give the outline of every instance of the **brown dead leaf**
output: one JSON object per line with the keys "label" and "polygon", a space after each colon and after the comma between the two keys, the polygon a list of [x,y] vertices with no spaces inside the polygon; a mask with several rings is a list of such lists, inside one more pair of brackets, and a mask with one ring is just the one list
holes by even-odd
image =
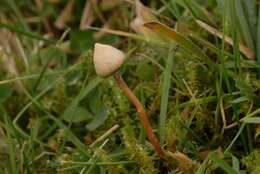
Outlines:
{"label": "brown dead leaf", "polygon": [[158,21],[156,17],[152,14],[148,7],[144,6],[139,0],[135,0],[136,16],[136,17],[130,24],[131,28],[136,32],[142,34],[143,34],[148,40],[150,35],[151,36],[155,37],[154,32],[153,34],[150,30],[143,26],[146,22]]}

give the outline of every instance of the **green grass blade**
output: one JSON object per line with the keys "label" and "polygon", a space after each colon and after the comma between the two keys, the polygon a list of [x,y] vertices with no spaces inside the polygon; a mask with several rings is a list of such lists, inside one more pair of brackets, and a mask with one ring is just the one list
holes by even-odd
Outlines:
{"label": "green grass blade", "polygon": [[[8,152],[9,157],[10,167],[11,173],[16,174],[18,174],[17,161],[16,163],[15,155],[16,157],[15,152],[15,142],[12,136],[12,134],[14,131],[13,126],[12,128],[12,123],[10,119],[7,114],[7,113],[4,112],[3,117],[4,117],[6,133],[7,135]],[[3,107],[1,106],[0,106],[1,108]]]}
{"label": "green grass blade", "polygon": [[[86,148],[86,145],[79,140],[77,136],[73,134],[73,133],[70,129],[70,128],[66,126],[66,125],[61,122],[63,121],[61,121],[54,116],[49,113],[50,112],[44,111],[48,114],[49,118],[56,122],[57,125],[65,131],[66,137],[69,141],[75,145],[81,152],[88,156],[89,156],[89,154]],[[37,106],[41,109],[40,105]],[[38,103],[37,100],[36,102]]]}
{"label": "green grass blade", "polygon": [[[199,36],[194,34],[192,34],[188,35],[199,42],[208,49],[212,52],[218,55],[219,55],[222,50],[221,50],[218,48],[213,44],[204,39]],[[229,53],[224,50],[223,49],[223,53],[224,55],[232,58],[233,56],[233,55]]]}
{"label": "green grass blade", "polygon": [[166,63],[166,67],[164,71],[164,75],[162,85],[161,97],[160,114],[160,140],[161,144],[163,144],[165,140],[166,132],[166,120],[168,103],[169,93],[171,81],[171,75],[173,67],[173,60],[174,54],[172,50],[174,48],[171,46],[169,50],[167,61]]}
{"label": "green grass blade", "polygon": [[[32,101],[31,101],[27,103],[15,117],[14,119],[13,117],[13,125],[16,130],[21,136],[25,138],[29,138],[29,137],[26,132],[19,127],[17,123],[18,121],[27,110],[34,102],[33,101],[36,101],[49,91],[49,90],[53,88],[54,85],[60,81],[60,78],[64,76],[73,70],[78,67],[79,64],[76,64],[74,65],[62,72],[60,76],[55,80],[36,96],[32,98],[29,94],[25,93],[28,97],[29,96]],[[35,141],[40,144],[43,145],[44,145],[44,143],[37,139]]]}
{"label": "green grass blade", "polygon": [[167,26],[157,22],[147,22],[149,23],[145,23],[144,26],[150,29],[159,35],[159,36],[170,39],[174,41],[184,48],[187,51],[197,57],[201,60],[205,61],[207,64],[213,67],[214,65],[213,63],[207,55],[197,46],[190,40],[180,33],[172,29]]}
{"label": "green grass blade", "polygon": [[32,38],[44,41],[50,44],[55,44],[55,42],[51,40],[47,39],[46,39],[43,37],[38,35],[31,32],[29,32],[16,28],[18,27],[13,26],[3,23],[0,22],[0,29],[3,28],[5,28],[13,32],[15,32],[22,35]]}
{"label": "green grass blade", "polygon": [[251,124],[260,124],[260,117],[248,117],[250,118],[245,118],[243,121],[243,122]]}
{"label": "green grass blade", "polygon": [[182,0],[186,7],[191,13],[195,19],[198,19],[205,22],[215,26],[216,25],[214,21],[208,17],[208,15],[198,3],[195,2],[197,1],[191,0]]}
{"label": "green grass blade", "polygon": [[166,0],[161,0],[161,1],[164,5],[174,17],[178,20],[181,18],[181,14],[178,4],[174,1],[167,2]]}
{"label": "green grass blade", "polygon": [[240,127],[236,135],[233,139],[231,143],[229,145],[224,152],[224,153],[229,152],[232,147],[241,134],[244,129],[246,124],[244,122]]}
{"label": "green grass blade", "polygon": [[254,0],[246,0],[245,2],[244,0],[244,5],[246,10],[246,14],[248,21],[249,25],[253,40],[254,40],[255,43],[256,39],[255,41],[256,37],[256,30],[257,18],[255,4]]}
{"label": "green grass blade", "polygon": [[195,174],[205,174],[205,170],[207,169],[208,165],[208,160],[209,162],[208,156],[199,167]]}
{"label": "green grass blade", "polygon": [[213,161],[217,166],[221,168],[229,174],[240,174],[235,170],[225,161],[217,156],[215,152],[211,152],[209,155],[209,159]]}
{"label": "green grass blade", "polygon": [[83,153],[88,156],[89,156],[89,154],[86,148],[85,144],[80,141],[74,133],[73,135],[73,133],[68,126],[65,125],[61,120],[57,118],[48,111],[44,109],[44,107],[38,102],[36,98],[34,98],[27,93],[26,94],[30,99],[32,103],[36,105],[39,109],[46,113],[50,120],[53,120],[59,127],[65,131],[66,138],[72,143]]}
{"label": "green grass blade", "polygon": [[29,31],[29,27],[28,26],[24,19],[24,17],[23,17],[19,7],[17,6],[17,2],[16,2],[13,0],[7,0],[5,1],[6,3],[14,13],[16,16],[19,22],[23,29],[24,30]]}
{"label": "green grass blade", "polygon": [[64,118],[66,120],[71,120],[74,115],[73,112],[74,114],[75,109],[80,101],[92,90],[99,84],[104,80],[98,77],[96,77],[96,78],[89,82],[87,86],[83,89],[82,90],[77,97],[76,96],[73,100],[65,110],[63,113],[62,118]]}
{"label": "green grass blade", "polygon": [[246,18],[245,12],[243,8],[241,0],[237,0],[235,1],[234,1],[236,9],[236,15],[240,25],[240,31],[241,29],[240,33],[247,46],[253,50],[255,50],[255,47],[251,32],[249,26],[249,24]]}
{"label": "green grass blade", "polygon": [[[257,55],[256,61],[259,66],[260,64],[260,5],[258,8],[258,14],[257,29],[257,38],[256,49],[257,47],[256,51]],[[259,79],[260,75],[260,70],[259,69],[257,74]]]}

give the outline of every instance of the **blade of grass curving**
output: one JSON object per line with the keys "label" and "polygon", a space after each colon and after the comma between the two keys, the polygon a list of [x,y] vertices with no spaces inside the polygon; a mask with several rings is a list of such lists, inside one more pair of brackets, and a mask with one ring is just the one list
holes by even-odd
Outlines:
{"label": "blade of grass curving", "polygon": [[[64,39],[68,33],[69,33],[70,29],[68,29],[65,31],[64,32],[60,38],[57,42],[55,46],[56,47],[51,47],[47,48],[46,52],[48,56],[44,55],[46,56],[45,59],[47,59],[46,63],[44,64],[41,72],[39,77],[36,81],[33,87],[32,92],[35,93],[37,89],[37,88],[45,75],[46,75],[47,71],[47,69],[50,63],[53,59],[57,57],[61,57],[61,54],[58,47],[59,45]],[[41,57],[40,53],[39,56]]]}
{"label": "blade of grass curving", "polygon": [[[20,135],[21,136],[25,138],[29,138],[29,135],[19,127],[17,123],[18,121],[22,116],[25,112],[33,103],[32,101],[31,101],[27,103],[15,117],[13,120],[13,125],[15,129]],[[60,77],[66,76],[65,75],[73,70],[79,66],[77,65],[81,65],[80,64],[76,64],[72,66],[69,68],[65,70],[67,71],[62,72],[60,76],[49,85],[42,91],[36,96],[33,98],[35,101],[39,99],[40,98],[51,89],[52,89],[53,86],[60,81]],[[39,140],[37,139],[35,139],[35,143],[36,142],[44,146],[45,144]],[[31,95],[26,95],[29,96]],[[27,94],[26,92],[25,94]]]}
{"label": "blade of grass curving", "polygon": [[[47,111],[45,109],[44,112],[46,112],[48,114],[49,118],[56,122],[57,125],[65,131],[66,137],[69,141],[75,145],[81,152],[88,156],[90,156],[84,143],[81,142],[76,135],[75,136],[71,130],[70,132],[70,129],[58,119]],[[42,109],[42,105],[41,107],[37,101],[38,105],[38,106],[41,110]]]}
{"label": "blade of grass curving", "polygon": [[[73,118],[76,114],[76,118],[78,116],[80,116],[75,113],[78,111],[77,107],[79,102],[92,90],[103,80],[101,78],[97,77],[93,79],[88,83],[88,75],[84,78],[83,84],[78,95],[67,108],[66,108],[62,115],[63,119],[64,119],[69,122],[68,126],[67,127],[67,131],[70,131],[71,126],[73,122],[72,121]],[[80,145],[79,147],[81,151],[87,154],[87,152],[84,152],[84,145],[79,141],[81,140],[77,140],[78,142],[76,143]],[[77,139],[77,137],[72,134],[74,133],[70,133],[70,137],[65,137],[68,138],[71,142],[71,140],[74,141],[70,138]],[[64,150],[65,145],[65,141],[64,141],[61,146],[60,150],[61,152],[63,148]],[[83,115],[87,117],[86,113]],[[50,113],[48,114],[53,117]],[[60,120],[56,120],[59,121],[62,123]],[[67,110],[68,108],[70,109],[68,110]],[[66,110],[68,112],[65,112]],[[46,112],[48,112],[47,110]],[[65,115],[63,114],[65,113]]]}
{"label": "blade of grass curving", "polygon": [[213,161],[217,166],[221,168],[229,174],[239,174],[236,170],[231,167],[227,162],[220,158],[216,155],[216,152],[211,152],[209,155],[209,159]]}
{"label": "blade of grass curving", "polygon": [[28,32],[24,30],[18,29],[17,27],[13,26],[3,23],[0,22],[0,28],[5,28],[13,32],[15,32],[22,35],[32,38],[40,40],[47,42],[46,43],[52,44],[56,43],[54,41],[50,40],[38,35],[31,32]]}
{"label": "blade of grass curving", "polygon": [[[197,35],[192,33],[190,33],[189,36],[201,43],[201,44],[211,51],[218,55],[219,55],[222,50],[221,50],[218,48],[213,44],[204,39]],[[224,50],[223,53],[224,55],[229,57],[232,58],[233,58],[233,55],[231,53],[227,52]]]}
{"label": "blade of grass curving", "polygon": [[49,53],[51,56],[44,58],[47,59],[46,63],[44,64],[40,74],[38,78],[36,80],[35,84],[33,86],[32,93],[35,93],[37,89],[37,88],[40,84],[40,83],[44,77],[49,65],[49,64],[55,55],[56,52],[54,50],[50,50]]}
{"label": "blade of grass curving", "polygon": [[[36,78],[40,76],[42,74],[32,74],[30,75],[21,76],[17,77],[8,79],[0,81],[0,86],[6,84],[13,83],[17,81],[26,80]],[[59,71],[48,72],[44,75],[47,76],[51,76],[59,74],[64,72],[65,71],[67,70],[57,70]]]}
{"label": "blade of grass curving", "polygon": [[[165,140],[166,132],[166,120],[168,104],[169,94],[170,87],[171,81],[171,77],[173,66],[173,60],[176,49],[174,52],[173,49],[173,45],[171,45],[169,49],[168,56],[166,63],[166,67],[163,74],[163,78],[161,95],[160,114],[160,140],[161,144],[163,144]],[[177,46],[176,47],[177,49]]]}
{"label": "blade of grass curving", "polygon": [[167,26],[157,22],[147,22],[149,23],[145,23],[144,26],[150,29],[159,35],[159,36],[164,37],[168,39],[170,39],[174,41],[184,48],[187,51],[195,56],[201,60],[205,61],[209,66],[213,67],[214,65],[213,63],[207,55],[197,46],[190,40],[180,33],[172,29]]}
{"label": "blade of grass curving", "polygon": [[84,143],[83,143],[78,139],[76,135],[75,136],[71,130],[61,121],[44,108],[36,99],[35,97],[30,96],[30,94],[29,93],[25,93],[30,99],[32,103],[33,103],[41,110],[45,113],[46,113],[49,118],[50,119],[54,121],[59,127],[65,131],[66,138],[72,143],[83,153],[88,156],[89,156],[89,154]]}
{"label": "blade of grass curving", "polygon": [[[231,45],[231,46],[235,47],[236,42],[235,42],[228,36],[224,36],[224,34],[218,31],[216,28],[212,27],[205,23],[199,20],[196,20],[197,24],[201,27],[208,31],[210,33],[222,39],[224,38],[224,41]],[[255,59],[255,55],[254,51],[253,51],[249,48],[240,43],[239,44],[239,48],[240,52],[241,52],[249,59]]]}
{"label": "blade of grass curving", "polygon": [[94,31],[98,31],[111,34],[119,36],[122,36],[138,40],[145,40],[145,38],[144,37],[140,35],[127,32],[119,30],[108,29],[104,28],[100,28],[96,27],[88,26],[87,29],[94,30]]}
{"label": "blade of grass curving", "polygon": [[90,26],[88,27],[87,28],[87,29],[94,30],[94,31],[98,31],[114,35],[119,36],[121,36],[137,40],[143,41],[154,44],[159,45],[157,46],[167,47],[167,45],[163,42],[160,40],[153,38],[149,37],[151,38],[148,39],[145,37],[139,34],[134,34],[132,33],[119,30],[108,29],[100,28]]}
{"label": "blade of grass curving", "polygon": [[233,139],[231,143],[229,145],[224,152],[224,153],[229,152],[232,147],[237,139],[238,139],[245,127],[246,123],[242,123],[242,124],[239,129],[236,135]]}

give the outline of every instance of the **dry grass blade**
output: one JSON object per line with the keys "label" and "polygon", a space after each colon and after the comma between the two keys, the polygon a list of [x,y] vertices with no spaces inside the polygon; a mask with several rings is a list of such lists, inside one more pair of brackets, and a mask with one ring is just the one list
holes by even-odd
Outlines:
{"label": "dry grass blade", "polygon": [[95,30],[95,31],[99,31],[99,33],[94,35],[96,39],[105,33],[111,34],[114,35],[121,36],[137,40],[146,41],[163,47],[167,47],[167,46],[162,40],[158,40],[158,37],[152,38],[147,38],[144,36],[137,34],[132,33],[119,30],[115,30],[106,28],[106,26],[105,24],[103,28],[94,27],[90,26],[86,28],[88,29]]}
{"label": "dry grass blade", "polygon": [[117,123],[116,125],[115,125],[104,133],[104,134],[95,140],[90,146],[91,148],[94,147],[97,143],[101,141],[107,137],[115,131],[120,127]]}
{"label": "dry grass blade", "polygon": [[[6,54],[6,53],[0,45],[0,52],[1,64],[0,69],[3,69],[9,74],[16,77],[19,76],[18,70],[14,59]],[[15,88],[16,88],[18,92],[22,92],[22,91],[24,88],[22,82],[19,80],[15,82]]]}
{"label": "dry grass blade", "polygon": [[100,28],[88,26],[87,29],[89,29],[99,31],[106,33],[112,34],[114,35],[127,37],[135,39],[139,39],[143,40],[143,37],[136,34],[131,33],[118,30],[109,29],[105,28]]}
{"label": "dry grass blade", "polygon": [[220,109],[221,117],[223,122],[223,126],[221,131],[221,135],[225,134],[224,133],[224,129],[225,130],[227,124],[226,121],[226,116],[223,102],[223,98],[221,96],[220,101]]}
{"label": "dry grass blade", "polygon": [[[0,69],[2,69],[6,71],[6,73],[12,76],[17,77],[19,76],[19,72],[17,68],[16,62],[14,58],[11,53],[16,53],[17,49],[17,43],[13,41],[17,40],[16,39],[16,36],[9,31],[5,29],[1,29],[0,32],[0,52],[1,64]],[[16,88],[18,92],[23,92],[21,91],[25,88],[24,87],[21,81],[19,81],[19,80],[15,82],[15,88]],[[20,50],[21,51],[20,49],[18,52],[18,54]]]}
{"label": "dry grass blade", "polygon": [[[206,30],[210,33],[220,38],[221,40],[223,37],[223,33],[222,33],[213,27],[212,27],[205,23],[199,20],[196,20],[197,24],[201,27]],[[244,54],[248,59],[255,59],[256,57],[255,53],[249,48],[244,45],[239,43],[239,48],[240,52]],[[226,42],[232,46],[233,46],[233,42],[232,38],[228,37],[230,36],[225,36],[225,42]]]}
{"label": "dry grass blade", "polygon": [[91,1],[86,1],[85,5],[84,10],[81,17],[80,26],[79,28],[82,30],[86,28],[86,27],[91,25],[91,24],[94,20],[93,12],[92,10]]}
{"label": "dry grass blade", "polygon": [[178,164],[178,168],[181,172],[186,173],[191,173],[192,171],[195,172],[196,164],[194,161],[184,154],[180,152],[177,152],[173,153],[169,151],[167,151],[167,155],[168,155],[176,160]]}
{"label": "dry grass blade", "polygon": [[59,29],[64,29],[65,26],[68,21],[72,15],[71,16],[74,6],[75,3],[74,0],[70,0],[67,4],[66,6],[63,10],[58,18],[55,23],[55,26]]}
{"label": "dry grass blade", "polygon": [[24,63],[26,68],[28,69],[29,68],[29,64],[26,56],[25,53],[24,49],[20,40],[16,35],[13,35],[13,36],[10,41],[14,51],[16,55],[22,59]]}
{"label": "dry grass blade", "polygon": [[94,32],[94,36],[95,40],[99,40],[100,38],[106,34],[106,32],[102,31],[103,30],[109,29],[109,25],[107,23],[103,25],[101,29],[101,31],[99,31],[95,33]]}

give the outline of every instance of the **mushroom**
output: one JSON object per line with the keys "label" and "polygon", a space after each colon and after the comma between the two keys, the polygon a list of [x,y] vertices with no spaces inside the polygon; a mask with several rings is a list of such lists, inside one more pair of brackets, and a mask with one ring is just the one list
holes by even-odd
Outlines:
{"label": "mushroom", "polygon": [[104,78],[113,74],[117,71],[124,62],[125,60],[125,56],[123,52],[109,45],[102,44],[98,43],[95,44],[94,53],[94,64],[97,75]]}
{"label": "mushroom", "polygon": [[116,81],[118,86],[134,105],[135,106],[148,138],[154,147],[155,150],[159,157],[164,161],[166,160],[165,157],[164,153],[161,148],[160,143],[157,138],[155,134],[153,133],[151,125],[149,121],[148,116],[144,108],[141,103],[124,81],[117,71],[125,61],[126,59],[125,54],[121,51],[109,45],[99,44],[101,43],[97,43],[95,44],[94,53],[94,64],[97,75],[104,78],[113,75]]}

